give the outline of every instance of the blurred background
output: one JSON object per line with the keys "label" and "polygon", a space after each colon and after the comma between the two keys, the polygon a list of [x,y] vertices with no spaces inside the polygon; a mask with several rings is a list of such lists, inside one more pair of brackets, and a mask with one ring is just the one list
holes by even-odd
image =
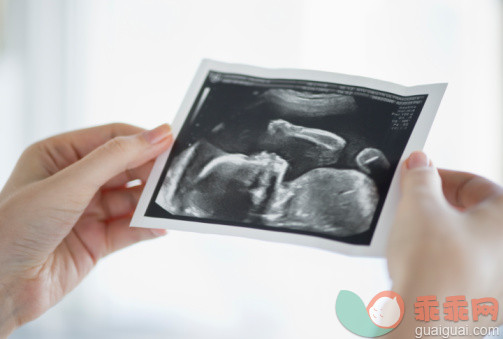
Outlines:
{"label": "blurred background", "polygon": [[[425,148],[438,166],[476,172],[502,183],[503,41],[503,2],[499,0],[259,0],[249,1],[223,0],[0,0],[0,184],[4,184],[22,150],[32,142],[56,133],[86,126],[121,121],[149,128],[172,120],[201,58],[207,58],[272,67],[307,68],[374,77],[407,85],[448,81],[448,88]],[[340,289],[349,289],[360,295],[366,304],[377,293],[391,286],[383,259],[353,258],[308,248],[229,237],[171,232],[168,236],[126,249],[103,260],[85,281],[63,301],[39,319],[17,330],[11,338],[184,338],[203,339],[250,338],[351,338],[335,317],[335,299]]]}

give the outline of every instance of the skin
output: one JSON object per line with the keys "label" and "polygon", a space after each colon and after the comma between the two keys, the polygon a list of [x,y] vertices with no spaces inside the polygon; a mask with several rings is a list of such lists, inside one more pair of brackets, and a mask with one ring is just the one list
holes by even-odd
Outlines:
{"label": "skin", "polygon": [[[53,137],[30,146],[23,154],[0,195],[0,312],[0,338],[5,337],[19,326],[38,317],[59,301],[83,279],[101,258],[112,252],[137,242],[163,235],[165,231],[129,228],[130,218],[138,200],[142,186],[127,188],[126,184],[135,179],[145,181],[153,164],[153,159],[172,145],[172,138],[169,126],[163,125],[148,132],[137,127],[121,124],[113,124],[68,133]],[[435,294],[441,302],[445,296],[466,295],[467,299],[490,296],[503,301],[503,273],[500,263],[503,259],[503,226],[503,189],[490,181],[472,174],[436,169],[422,152],[414,152],[402,168],[402,195],[395,221],[388,243],[388,265],[394,291],[400,294],[405,301],[406,313],[401,325],[389,334],[386,338],[413,338],[415,326],[426,326],[414,320],[412,306],[417,296]],[[481,320],[477,326],[498,325]]]}
{"label": "skin", "polygon": [[[492,322],[484,317],[474,323],[470,314],[469,321],[456,323],[445,321],[443,317],[442,304],[448,296],[465,295],[468,302],[473,298],[492,297],[503,303],[503,271],[500,266],[503,259],[503,189],[498,185],[486,179],[472,174],[445,170],[437,170],[422,152],[414,152],[402,168],[402,196],[389,241],[387,254],[389,273],[393,283],[393,290],[403,297],[406,309],[402,323],[386,337],[391,338],[413,338],[415,328],[421,326],[498,326],[501,322]],[[440,305],[439,312],[440,320],[431,322],[415,321],[414,304],[418,296],[436,295]]]}
{"label": "skin", "polygon": [[165,234],[164,230],[129,228],[130,220],[143,186],[125,187],[128,182],[138,179],[144,182],[152,167],[154,158],[168,148],[173,140],[169,126],[162,125],[151,131],[124,124],[112,124],[58,135],[30,146],[21,156],[11,176],[0,194],[0,301],[0,338],[6,337],[17,327],[38,317],[64,297],[85,277],[101,258],[112,252],[142,240],[152,239]]}

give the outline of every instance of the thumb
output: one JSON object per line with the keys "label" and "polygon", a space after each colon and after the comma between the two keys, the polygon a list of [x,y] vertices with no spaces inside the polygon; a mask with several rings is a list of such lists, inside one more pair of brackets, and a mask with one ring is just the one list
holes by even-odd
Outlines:
{"label": "thumb", "polygon": [[441,205],[445,200],[443,195],[441,179],[436,169],[425,153],[417,151],[411,154],[404,164],[402,168],[401,189],[403,201],[419,208],[425,208],[429,206],[433,207]]}
{"label": "thumb", "polygon": [[67,202],[71,202],[76,211],[84,209],[98,190],[109,180],[118,174],[137,167],[156,157],[171,145],[173,138],[169,125],[165,124],[152,130],[146,131],[136,135],[115,137],[93,151],[80,160],[71,165],[49,178],[52,192],[56,198]]}

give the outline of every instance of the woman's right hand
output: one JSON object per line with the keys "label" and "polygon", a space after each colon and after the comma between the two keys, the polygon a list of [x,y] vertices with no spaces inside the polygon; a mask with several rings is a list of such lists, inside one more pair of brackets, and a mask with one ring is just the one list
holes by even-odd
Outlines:
{"label": "woman's right hand", "polygon": [[[414,327],[431,325],[466,326],[496,326],[500,324],[487,321],[488,317],[482,317],[478,323],[473,323],[471,313],[469,322],[456,323],[444,321],[444,317],[442,305],[446,297],[464,295],[469,305],[472,298],[492,297],[503,302],[503,188],[487,179],[467,173],[436,169],[424,153],[414,152],[402,167],[402,195],[395,221],[389,240],[387,257],[390,276],[393,282],[393,290],[404,297],[406,312],[402,323],[389,337],[404,338],[414,337]],[[414,306],[417,297],[435,295],[439,303],[439,321],[427,323],[415,321]]]}

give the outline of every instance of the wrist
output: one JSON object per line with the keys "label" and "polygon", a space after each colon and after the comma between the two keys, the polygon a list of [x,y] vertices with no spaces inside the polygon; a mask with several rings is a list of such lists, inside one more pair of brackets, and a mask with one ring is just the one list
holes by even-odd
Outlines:
{"label": "wrist", "polygon": [[[467,319],[455,320],[447,317],[446,308],[445,304],[449,297],[461,296],[466,303],[464,307],[467,311],[470,304],[470,300],[480,298],[487,295],[464,287],[458,288],[454,284],[449,285],[441,284],[438,286],[429,282],[410,282],[402,285],[393,284],[392,290],[401,296],[405,305],[405,313],[401,324],[385,338],[392,339],[411,338],[419,333],[440,333],[438,336],[431,335],[435,338],[440,337],[442,328],[449,329],[453,333],[471,333],[469,337],[475,337],[473,331],[475,327],[496,326],[500,324],[491,322],[490,318],[483,318],[479,321],[474,321],[471,313],[465,313]],[[430,312],[422,309],[421,303],[429,303],[431,299],[432,303],[430,307],[437,309],[434,319],[432,313],[427,313],[433,317],[429,320],[425,319],[422,312]],[[417,302],[420,306],[415,306]],[[423,298],[428,296],[432,298]]]}
{"label": "wrist", "polygon": [[0,339],[6,338],[8,336],[16,329],[17,325],[15,314],[15,307],[13,297],[9,291],[8,285],[4,283],[0,282]]}

